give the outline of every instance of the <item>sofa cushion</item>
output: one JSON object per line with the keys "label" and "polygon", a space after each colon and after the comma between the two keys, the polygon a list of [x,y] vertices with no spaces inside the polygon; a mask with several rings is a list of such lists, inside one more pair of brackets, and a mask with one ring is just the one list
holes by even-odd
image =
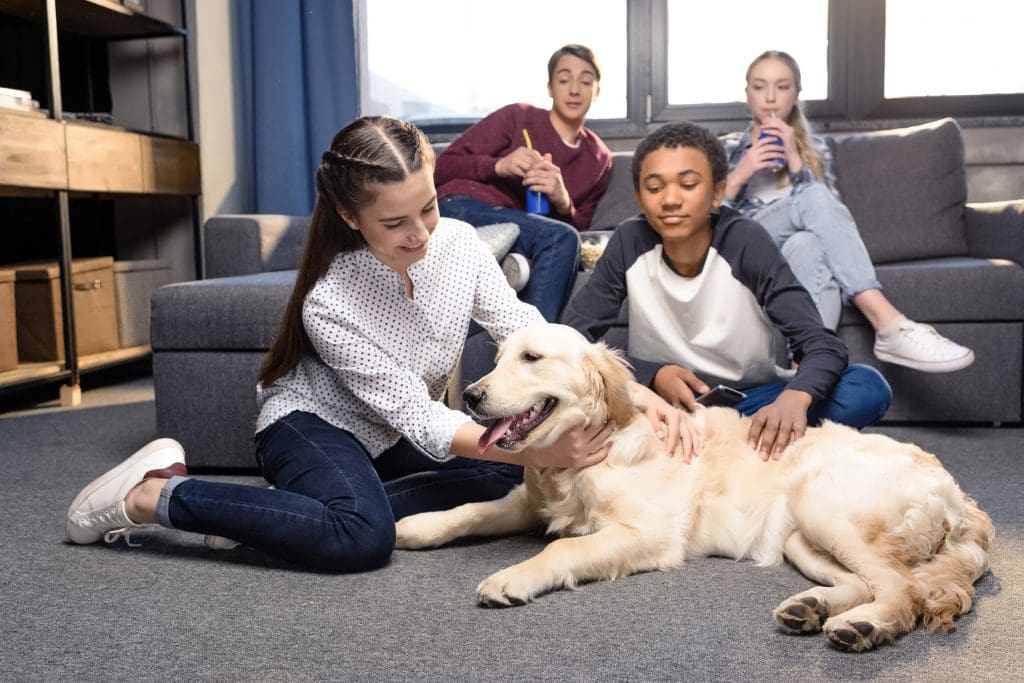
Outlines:
{"label": "sofa cushion", "polygon": [[513,222],[507,222],[481,226],[476,230],[476,234],[499,261],[508,253],[520,234],[519,225]]}
{"label": "sofa cushion", "polygon": [[612,159],[612,176],[610,184],[606,192],[599,201],[591,220],[590,229],[608,229],[613,228],[623,221],[638,214],[640,210],[635,198],[631,175],[632,152],[614,152]]}
{"label": "sofa cushion", "polygon": [[[939,258],[876,266],[876,272],[884,292],[893,304],[909,318],[926,322],[989,322],[1024,319],[1024,297],[1006,294],[1024,292],[1024,268],[1012,261],[1001,259],[981,259],[969,257]],[[844,305],[839,325],[867,323],[856,308]]]}
{"label": "sofa cushion", "polygon": [[267,350],[276,337],[284,316],[284,311],[294,286],[296,271],[281,271],[178,283],[162,287],[155,292],[152,301],[151,328],[151,345],[154,350]]}
{"label": "sofa cushion", "polygon": [[884,263],[904,260],[967,255],[964,221],[964,206],[967,194],[964,148],[960,128],[954,120],[948,118],[918,126],[860,134],[838,135],[828,140],[834,155],[838,187],[858,226],[862,238],[874,263]]}

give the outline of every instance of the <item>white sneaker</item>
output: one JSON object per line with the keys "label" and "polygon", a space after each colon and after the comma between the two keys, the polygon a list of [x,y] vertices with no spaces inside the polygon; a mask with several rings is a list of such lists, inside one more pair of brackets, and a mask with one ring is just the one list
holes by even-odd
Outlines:
{"label": "white sneaker", "polygon": [[130,544],[128,536],[132,529],[147,525],[137,524],[128,518],[125,510],[124,499],[132,488],[143,480],[147,475],[167,477],[177,474],[186,475],[183,447],[173,439],[165,438],[152,441],[123,462],[94,480],[81,491],[71,504],[67,513],[66,533],[69,539],[76,544],[89,544],[102,540],[110,544],[123,535]]}
{"label": "white sneaker", "polygon": [[517,293],[523,290],[528,282],[530,274],[530,265],[528,259],[523,255],[516,253],[510,253],[502,260],[502,270],[509,284]]}
{"label": "white sneaker", "polygon": [[975,357],[973,351],[952,341],[938,333],[932,326],[912,321],[904,317],[900,319],[897,331],[884,338],[877,334],[873,352],[877,358],[883,361],[904,366],[924,372],[938,373],[951,372],[965,368],[972,364]]}

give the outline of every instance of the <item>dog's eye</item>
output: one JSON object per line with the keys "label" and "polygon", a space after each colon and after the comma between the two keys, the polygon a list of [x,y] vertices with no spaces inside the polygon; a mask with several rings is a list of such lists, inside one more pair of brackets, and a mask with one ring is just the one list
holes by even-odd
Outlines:
{"label": "dog's eye", "polygon": [[527,351],[522,354],[521,359],[526,362],[530,363],[535,362],[541,359],[541,356],[535,354]]}

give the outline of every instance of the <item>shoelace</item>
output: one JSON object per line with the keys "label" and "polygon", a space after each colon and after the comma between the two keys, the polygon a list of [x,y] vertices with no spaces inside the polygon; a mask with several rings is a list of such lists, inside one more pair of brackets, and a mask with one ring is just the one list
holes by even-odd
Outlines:
{"label": "shoelace", "polygon": [[132,543],[130,537],[133,530],[143,525],[136,525],[129,520],[118,502],[106,508],[88,515],[79,520],[78,524],[83,527],[91,527],[98,524],[121,524],[126,521],[130,524],[106,532],[103,537],[104,542],[110,544],[123,537],[128,547],[141,547],[140,543]]}
{"label": "shoelace", "polygon": [[[934,354],[938,350],[935,345],[936,342],[940,342],[944,338],[931,325],[915,322],[910,322],[905,325],[901,325],[901,331],[907,331],[911,334],[906,335],[906,338],[919,347]],[[913,333],[920,329],[924,335],[933,337],[930,344]]]}
{"label": "shoelace", "polygon": [[132,543],[130,536],[135,527],[124,527],[124,528],[112,530],[108,532],[104,535],[104,542],[109,544],[114,542],[121,538],[123,538],[126,544],[130,547],[141,547],[142,543]]}

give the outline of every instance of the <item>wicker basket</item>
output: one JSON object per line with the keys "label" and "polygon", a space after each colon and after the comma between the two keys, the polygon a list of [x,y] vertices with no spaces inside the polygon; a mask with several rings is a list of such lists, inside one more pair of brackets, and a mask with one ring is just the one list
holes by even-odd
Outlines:
{"label": "wicker basket", "polygon": [[135,260],[131,261],[115,261],[114,266],[114,276],[117,310],[119,347],[125,348],[149,344],[150,338],[150,316],[152,295],[157,289],[171,281],[171,271],[169,263],[164,260]]}

